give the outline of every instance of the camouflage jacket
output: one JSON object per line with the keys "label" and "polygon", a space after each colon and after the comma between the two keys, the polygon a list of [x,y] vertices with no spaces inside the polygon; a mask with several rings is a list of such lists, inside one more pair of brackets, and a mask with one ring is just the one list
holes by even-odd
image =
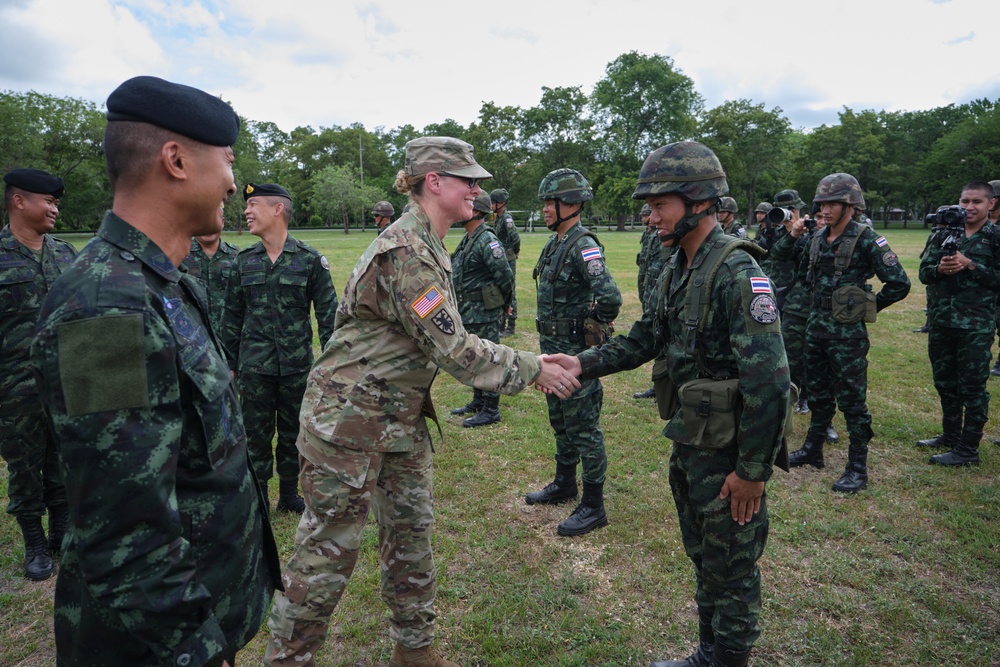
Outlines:
{"label": "camouflage jacket", "polygon": [[[561,237],[553,233],[544,247],[534,271],[537,288],[537,317],[540,323],[563,321],[577,322],[577,336],[555,336],[541,332],[540,341],[543,352],[568,352],[579,351],[585,348],[582,325],[583,319],[590,318],[606,323],[612,322],[619,313],[622,299],[618,286],[608,270],[602,248],[590,235],[576,233],[583,228],[577,222]],[[574,244],[561,252],[567,243]],[[555,266],[562,255],[561,266]]]}
{"label": "camouflage jacket", "polygon": [[508,262],[516,260],[519,255],[521,247],[521,243],[519,233],[511,215],[505,211],[494,223],[494,232],[497,238],[503,246],[505,250]]}
{"label": "camouflage jacket", "polygon": [[775,254],[774,249],[781,240],[790,235],[787,229],[783,226],[778,226],[770,237],[765,233],[758,237],[757,243],[768,251],[768,255],[760,263],[761,268],[771,280],[779,295],[779,301],[784,301],[784,295],[793,285],[796,279],[797,265],[793,259],[786,257],[778,258]]}
{"label": "camouflage jacket", "polygon": [[60,566],[54,613],[59,665],[204,665],[225,649],[243,646],[258,632],[274,588],[280,586],[277,552],[249,461],[239,404],[221,347],[207,328],[206,296],[197,281],[183,273],[143,234],[109,211],[95,237],[54,285],[44,303],[31,353],[42,402],[51,421],[69,501],[70,523]]}
{"label": "camouflage jacket", "polygon": [[506,305],[510,304],[513,294],[514,278],[503,247],[486,225],[482,223],[470,235],[466,234],[459,243],[451,257],[453,272],[453,284],[463,324],[496,322],[500,316],[501,308],[486,309],[483,299],[483,288],[494,285],[498,288]]}
{"label": "camouflage jacket", "polygon": [[[781,448],[780,434],[785,416],[790,383],[788,366],[771,288],[758,279],[765,276],[752,257],[742,250],[734,250],[724,261],[714,281],[703,333],[699,340],[706,366],[717,377],[738,377],[743,403],[737,438],[738,457],[735,470],[740,479],[765,482],[771,476],[774,462]],[[647,310],[626,335],[616,337],[608,344],[587,350],[579,355],[584,380],[638,367],[661,354],[668,360],[670,378],[676,387],[703,376],[694,352],[685,346],[688,290],[691,276],[707,257],[709,247],[725,233],[717,225],[694,255],[690,269],[683,248],[673,253],[656,286],[656,307]],[[679,408],[663,430],[664,436],[684,445],[689,437]],[[662,293],[664,309],[657,308]]]}
{"label": "camouflage jacket", "polygon": [[37,391],[30,363],[30,347],[42,302],[58,276],[68,268],[76,254],[76,250],[69,243],[45,234],[40,261],[36,253],[21,244],[14,236],[9,227],[5,226],[0,233],[0,405],[10,397],[34,395]]}
{"label": "camouflage jacket", "polygon": [[223,325],[223,342],[230,357],[230,368],[279,377],[308,371],[313,361],[313,332],[310,314],[310,305],[315,309],[321,348],[332,334],[337,306],[337,299],[326,258],[313,248],[289,235],[277,260],[272,263],[262,241],[238,253],[230,275],[226,309]]}
{"label": "camouflage jacket", "polygon": [[[301,426],[323,440],[352,449],[374,452],[412,451],[430,440],[424,416],[436,419],[430,397],[430,388],[439,367],[465,384],[486,390],[514,394],[529,386],[542,370],[537,355],[518,351],[480,339],[464,330],[452,288],[450,257],[422,209],[416,204],[371,244],[354,267],[338,309],[334,334],[310,372],[301,412]],[[315,462],[324,453],[307,451],[302,454]]]}
{"label": "camouflage jacket", "polygon": [[[784,294],[784,298],[780,304],[780,311],[782,315],[793,315],[803,318],[807,318],[812,307],[812,299],[808,285],[799,280],[798,272],[796,271],[791,285]],[[808,244],[813,234],[805,234],[796,241],[789,259],[791,266],[798,267],[803,255],[808,255]]]}
{"label": "camouflage jacket", "polygon": [[723,227],[723,231],[728,234],[738,238],[747,239],[748,235],[743,225],[734,217],[728,224]]}
{"label": "camouflage jacket", "polygon": [[638,268],[637,284],[638,288],[638,297],[642,300],[645,290],[648,267],[650,259],[650,254],[652,247],[650,243],[650,239],[656,236],[656,232],[646,228],[642,233],[640,241],[640,249],[636,259],[636,264]]}
{"label": "camouflage jacket", "polygon": [[649,305],[650,298],[655,299],[657,281],[664,267],[676,250],[676,247],[665,247],[661,244],[658,236],[654,233],[649,240],[649,258],[644,289],[642,300],[643,308],[646,309]]}
{"label": "camouflage jacket", "polygon": [[209,316],[213,330],[220,338],[223,331],[222,324],[225,311],[229,277],[232,267],[239,252],[239,248],[221,239],[219,247],[213,256],[209,257],[196,240],[192,238],[190,254],[182,261],[189,274],[199,280],[208,295]]}
{"label": "camouflage jacket", "polygon": [[1000,284],[1000,245],[996,236],[997,228],[988,222],[973,235],[959,238],[958,250],[975,263],[975,269],[965,269],[953,275],[945,276],[936,271],[942,255],[938,240],[930,244],[922,259],[919,270],[919,279],[927,288],[928,321],[931,327],[960,329],[984,333],[991,331],[995,326],[996,305]]}
{"label": "camouflage jacket", "polygon": [[[826,241],[830,231],[828,227],[820,231],[820,243],[817,264],[810,277],[810,248],[806,247],[798,263],[797,280],[807,286],[811,301],[807,332],[808,337],[824,339],[845,339],[868,338],[866,322],[847,324],[836,322],[833,318],[830,302],[834,288],[850,285],[864,287],[870,278],[876,275],[885,284],[875,297],[878,312],[904,298],[909,292],[910,282],[896,254],[892,252],[886,239],[867,227],[850,220],[844,230],[831,244]],[[835,286],[834,260],[836,251],[845,238],[857,238],[850,264]],[[776,242],[771,254],[779,261],[788,261],[794,254],[797,240],[788,233]]]}

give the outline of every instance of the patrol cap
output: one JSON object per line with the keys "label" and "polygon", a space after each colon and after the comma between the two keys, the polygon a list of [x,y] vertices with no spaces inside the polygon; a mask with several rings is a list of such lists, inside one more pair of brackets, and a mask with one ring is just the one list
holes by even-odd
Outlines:
{"label": "patrol cap", "polygon": [[423,137],[409,141],[405,146],[405,162],[404,171],[407,176],[418,176],[433,172],[468,178],[483,179],[491,178],[492,174],[480,166],[475,160],[473,146],[461,140],[449,137]]}
{"label": "patrol cap", "polygon": [[509,193],[505,189],[499,188],[500,189],[495,189],[489,193],[490,198],[491,202],[500,203],[506,203],[509,197]]}
{"label": "patrol cap", "polygon": [[247,183],[243,190],[243,197],[245,201],[257,196],[270,196],[283,197],[291,200],[292,198],[289,192],[280,186],[275,184],[259,184]]}
{"label": "patrol cap", "polygon": [[107,120],[145,122],[171,131],[194,140],[214,146],[232,146],[236,141],[240,127],[239,117],[229,104],[199,89],[150,76],[138,76],[126,81],[111,93],[107,101]]}
{"label": "patrol cap", "polygon": [[30,168],[17,168],[4,175],[3,180],[5,184],[28,192],[42,194],[50,194],[58,198],[62,197],[64,190],[64,180],[43,170]]}
{"label": "patrol cap", "polygon": [[800,209],[806,206],[804,202],[800,197],[796,190],[792,189],[786,189],[779,192],[775,195],[774,202],[774,207]]}

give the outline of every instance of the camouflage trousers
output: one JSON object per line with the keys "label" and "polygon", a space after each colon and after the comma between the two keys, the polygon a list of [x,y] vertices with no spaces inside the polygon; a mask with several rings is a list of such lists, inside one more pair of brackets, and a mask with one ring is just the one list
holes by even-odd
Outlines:
{"label": "camouflage trousers", "polygon": [[[260,483],[266,483],[273,475],[275,468],[280,479],[296,479],[299,473],[298,453],[295,446],[299,428],[298,423],[302,400],[305,390],[308,372],[284,376],[266,375],[243,371],[239,373],[238,382],[241,406],[247,438],[248,448],[257,478]],[[277,439],[272,453],[272,444],[277,429]]]}
{"label": "camouflage trousers", "polygon": [[[508,260],[513,276],[512,286],[511,317],[516,319],[518,315],[518,307],[516,287],[517,279],[516,269],[517,259],[513,260]],[[505,317],[503,312],[501,309],[501,318]]]}
{"label": "camouflage trousers", "polygon": [[[486,340],[499,344],[500,340],[499,334],[501,326],[500,318],[492,322],[464,324],[466,330],[482,339]],[[480,390],[480,394],[485,398],[498,398],[500,393]],[[503,311],[501,308],[499,317],[503,318]]]}
{"label": "camouflage trousers", "polygon": [[390,610],[390,638],[412,649],[430,644],[434,636],[436,575],[430,543],[433,525],[432,456],[429,441],[420,451],[397,453],[366,452],[345,448],[322,440],[303,430],[299,440],[303,451],[324,452],[323,461],[301,457],[301,483],[306,505],[295,536],[295,549],[282,574],[285,593],[276,593],[268,622],[270,636],[265,659],[266,665],[306,667],[315,665],[314,656],[325,640],[331,617],[347,585],[358,558],[362,533],[370,509],[378,524],[381,571],[381,596]]}
{"label": "camouflage trousers", "polygon": [[867,406],[867,356],[870,345],[868,338],[854,339],[823,339],[808,336],[806,344],[806,362],[808,370],[809,403],[811,411],[808,437],[825,441],[827,429],[838,407],[844,415],[850,439],[866,443],[873,437],[872,418]]}
{"label": "camouflage trousers", "polygon": [[741,526],[732,519],[729,499],[720,499],[719,495],[726,477],[735,470],[738,456],[737,449],[708,451],[674,443],[670,460],[669,481],[678,514],[679,525],[686,554],[694,564],[697,588],[695,596],[700,618],[711,618],[716,641],[733,650],[749,650],[760,635],[759,618],[761,609],[760,574],[757,562],[763,553],[768,537],[769,523],[766,496],[762,498],[760,510],[749,523]]}
{"label": "camouflage trousers", "polygon": [[793,313],[782,313],[781,318],[781,329],[788,361],[791,380],[799,389],[799,399],[808,399],[808,383],[806,357],[806,330],[807,318]]}
{"label": "camouflage trousers", "polygon": [[943,416],[957,419],[961,422],[964,414],[964,431],[981,434],[987,421],[990,395],[987,389],[990,371],[993,331],[977,332],[958,329],[935,327],[932,323],[928,338],[928,352],[931,364],[934,384],[940,398]]}
{"label": "camouflage trousers", "polygon": [[0,409],[0,455],[6,461],[8,470],[8,504],[5,512],[16,517],[29,518],[42,517],[48,508],[67,504],[67,494],[59,469],[56,445],[48,427],[43,409],[37,395],[5,398]]}

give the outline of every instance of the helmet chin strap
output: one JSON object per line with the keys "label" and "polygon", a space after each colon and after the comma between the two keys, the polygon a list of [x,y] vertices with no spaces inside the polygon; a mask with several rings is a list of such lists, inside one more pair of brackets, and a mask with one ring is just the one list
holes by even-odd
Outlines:
{"label": "helmet chin strap", "polygon": [[550,225],[548,223],[546,226],[550,231],[555,232],[562,223],[578,215],[582,210],[582,206],[580,207],[570,215],[566,217],[561,216],[560,199],[554,199],[555,204],[556,218],[555,222]]}
{"label": "helmet chin strap", "polygon": [[672,240],[679,242],[682,237],[697,227],[701,220],[715,211],[716,205],[709,206],[704,211],[697,213],[693,211],[694,203],[685,201],[685,213],[675,226],[674,231],[668,234],[659,237],[661,243]]}
{"label": "helmet chin strap", "polygon": [[476,211],[474,216],[468,219],[457,221],[457,224],[465,225],[471,222],[476,220],[480,220],[485,218],[486,214],[482,212]]}

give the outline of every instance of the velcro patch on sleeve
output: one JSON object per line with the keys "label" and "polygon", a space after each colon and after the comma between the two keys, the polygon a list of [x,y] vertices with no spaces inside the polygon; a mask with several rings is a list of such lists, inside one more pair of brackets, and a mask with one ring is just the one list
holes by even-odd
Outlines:
{"label": "velcro patch on sleeve", "polygon": [[144,351],[143,317],[140,313],[97,317],[67,322],[57,325],[60,377],[66,404],[67,416],[72,417],[99,412],[144,407],[148,405],[147,381]]}
{"label": "velcro patch on sleeve", "polygon": [[424,318],[445,300],[443,294],[436,286],[432,286],[419,297],[411,306],[411,307],[422,320]]}
{"label": "velcro patch on sleeve", "polygon": [[886,238],[883,236],[879,236],[876,240],[875,242],[877,246],[881,248],[887,246],[888,242]]}
{"label": "velcro patch on sleeve", "polygon": [[591,247],[582,250],[582,254],[583,260],[588,262],[595,259],[600,259],[602,256],[601,251],[599,247]]}
{"label": "velcro patch on sleeve", "polygon": [[757,294],[771,294],[770,280],[766,277],[756,277],[749,277],[750,282],[751,292]]}

